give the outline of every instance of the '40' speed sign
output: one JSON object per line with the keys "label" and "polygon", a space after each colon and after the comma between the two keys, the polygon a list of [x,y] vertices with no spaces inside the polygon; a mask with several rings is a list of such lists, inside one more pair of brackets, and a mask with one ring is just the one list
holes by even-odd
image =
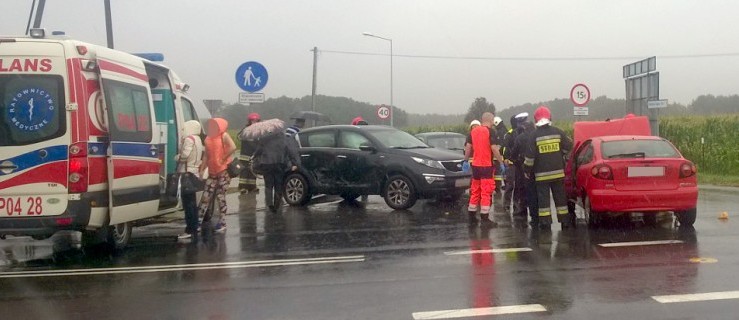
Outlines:
{"label": "'40' speed sign", "polygon": [[377,114],[379,118],[384,120],[389,118],[391,114],[391,112],[390,108],[384,105],[378,107]]}
{"label": "'40' speed sign", "polygon": [[579,107],[586,106],[589,101],[590,101],[591,97],[590,91],[588,87],[584,84],[576,84],[571,90],[570,94],[570,98],[574,105]]}

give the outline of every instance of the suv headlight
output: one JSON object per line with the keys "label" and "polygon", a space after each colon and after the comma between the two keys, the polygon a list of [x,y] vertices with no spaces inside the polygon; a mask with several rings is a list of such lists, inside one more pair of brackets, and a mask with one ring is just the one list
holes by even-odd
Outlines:
{"label": "suv headlight", "polygon": [[433,168],[441,169],[445,169],[443,165],[438,161],[434,160],[426,159],[415,157],[411,157],[413,160],[420,164]]}

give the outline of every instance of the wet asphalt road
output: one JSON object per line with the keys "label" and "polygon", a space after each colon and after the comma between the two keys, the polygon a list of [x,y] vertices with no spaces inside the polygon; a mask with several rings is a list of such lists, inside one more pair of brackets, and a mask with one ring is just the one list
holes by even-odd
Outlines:
{"label": "wet asphalt road", "polygon": [[[191,244],[178,243],[175,238],[184,225],[178,220],[135,228],[131,246],[123,252],[88,252],[77,249],[79,240],[76,234],[60,234],[45,242],[15,237],[0,242],[0,319],[444,319],[455,316],[461,319],[541,319],[737,319],[739,293],[739,256],[735,245],[739,240],[737,205],[739,189],[705,188],[701,190],[696,228],[674,228],[671,215],[664,215],[656,228],[623,218],[597,230],[578,229],[540,233],[510,225],[504,217],[496,217],[502,224],[496,228],[469,227],[463,206],[421,201],[410,211],[392,212],[379,197],[370,197],[368,204],[350,203],[327,197],[306,208],[283,208],[279,214],[270,214],[261,205],[261,195],[229,196],[228,232],[224,235],[206,235]],[[672,295],[714,293],[712,297],[726,300],[663,303],[687,298]],[[723,210],[732,216],[727,222],[716,219]],[[503,311],[523,313],[490,316],[485,314]]]}

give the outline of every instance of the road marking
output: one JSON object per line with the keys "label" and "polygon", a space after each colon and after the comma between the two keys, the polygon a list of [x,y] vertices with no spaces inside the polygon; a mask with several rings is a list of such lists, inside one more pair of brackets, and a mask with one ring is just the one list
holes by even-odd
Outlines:
{"label": "road marking", "polygon": [[680,240],[659,240],[657,241],[645,241],[629,242],[607,243],[599,244],[599,246],[604,247],[616,247],[637,246],[654,245],[673,244],[684,243]]}
{"label": "road marking", "polygon": [[693,263],[717,263],[718,261],[718,260],[714,258],[704,257],[693,257],[695,258],[690,258],[689,261]]}
{"label": "road marking", "polygon": [[198,270],[229,269],[266,267],[308,265],[337,263],[360,262],[365,262],[365,256],[361,255],[355,256],[326,257],[318,258],[292,259],[247,261],[231,262],[208,263],[173,265],[146,266],[134,267],[102,268],[59,270],[27,271],[9,272],[0,272],[0,278],[18,278],[41,277],[70,276],[143,273],[166,272]]}
{"label": "road marking", "polygon": [[538,304],[530,304],[528,305],[521,305],[505,306],[482,308],[459,309],[451,310],[446,310],[422,312],[416,312],[412,314],[414,320],[461,318],[482,316],[525,313],[542,312],[547,312],[546,308],[542,305]]}
{"label": "road marking", "polygon": [[739,299],[739,291],[726,291],[722,292],[717,292],[703,293],[693,294],[675,295],[653,296],[652,298],[657,301],[661,303],[671,303],[692,302],[703,301],[720,300],[735,299]]}
{"label": "road marking", "polygon": [[456,251],[444,252],[445,255],[466,255],[484,253],[500,253],[523,252],[527,252],[534,251],[530,248],[502,248],[500,249],[494,249],[478,250]]}

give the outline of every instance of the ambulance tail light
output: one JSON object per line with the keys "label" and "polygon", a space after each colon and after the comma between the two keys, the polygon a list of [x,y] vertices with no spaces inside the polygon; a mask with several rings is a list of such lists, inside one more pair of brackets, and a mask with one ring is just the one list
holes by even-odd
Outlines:
{"label": "ambulance tail light", "polygon": [[69,184],[68,189],[70,193],[79,193],[86,192],[88,187],[88,169],[87,148],[87,144],[83,142],[72,144],[69,148],[69,159],[68,166],[69,178],[68,176]]}

